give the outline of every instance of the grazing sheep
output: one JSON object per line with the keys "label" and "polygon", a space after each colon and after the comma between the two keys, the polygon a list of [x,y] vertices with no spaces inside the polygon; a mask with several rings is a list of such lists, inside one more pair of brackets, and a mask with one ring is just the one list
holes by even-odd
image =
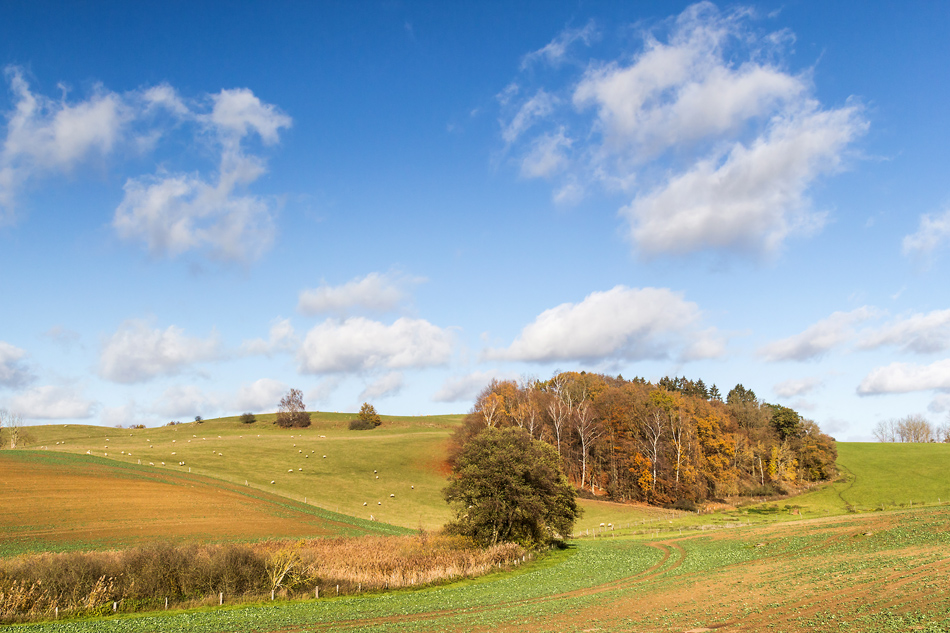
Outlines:
{"label": "grazing sheep", "polygon": [[365,502],[364,501],[363,506],[367,506],[367,503]]}
{"label": "grazing sheep", "polygon": [[323,458],[326,458],[327,456],[328,455],[323,455]]}
{"label": "grazing sheep", "polygon": [[302,471],[302,468],[298,468],[298,471]]}
{"label": "grazing sheep", "polygon": [[288,472],[291,473],[293,472],[293,469],[289,469]]}
{"label": "grazing sheep", "polygon": [[391,494],[390,497],[393,498],[396,496],[393,494]]}
{"label": "grazing sheep", "polygon": [[272,479],[271,484],[275,484],[275,481],[273,480]]}

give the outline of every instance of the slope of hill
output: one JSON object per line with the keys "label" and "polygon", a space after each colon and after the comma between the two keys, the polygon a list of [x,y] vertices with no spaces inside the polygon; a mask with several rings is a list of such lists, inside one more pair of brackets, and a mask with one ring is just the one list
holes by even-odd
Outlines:
{"label": "slope of hill", "polygon": [[219,541],[406,533],[405,528],[356,519],[310,506],[267,492],[195,474],[171,472],[167,469],[127,464],[93,456],[26,450],[0,451],[0,481],[3,485],[4,500],[0,507],[0,557],[27,552],[126,547],[158,539],[215,542]]}

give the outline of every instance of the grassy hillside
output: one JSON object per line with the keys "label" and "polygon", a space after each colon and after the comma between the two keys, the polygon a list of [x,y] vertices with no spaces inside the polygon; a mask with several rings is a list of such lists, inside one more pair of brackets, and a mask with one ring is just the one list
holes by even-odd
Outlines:
{"label": "grassy hillside", "polygon": [[[176,473],[205,475],[361,519],[370,519],[408,528],[439,529],[450,517],[450,512],[441,495],[449,470],[446,460],[448,439],[464,416],[383,417],[383,425],[370,431],[350,431],[347,424],[354,414],[334,413],[313,413],[311,428],[285,430],[272,425],[273,415],[260,415],[257,422],[248,426],[235,417],[156,428],[131,430],[82,425],[55,425],[30,427],[31,449],[87,454],[125,464],[144,465]],[[624,524],[666,516],[670,513],[646,506],[629,506],[596,501],[580,500],[586,512],[576,526],[578,530],[592,529],[603,523]]]}
{"label": "grassy hillside", "polygon": [[3,487],[3,501],[0,508],[0,557],[29,552],[126,547],[158,539],[212,542],[220,541],[400,533],[406,530],[385,524],[356,519],[292,501],[278,495],[194,474],[182,474],[154,467],[125,464],[93,456],[26,450],[0,451],[0,481]]}

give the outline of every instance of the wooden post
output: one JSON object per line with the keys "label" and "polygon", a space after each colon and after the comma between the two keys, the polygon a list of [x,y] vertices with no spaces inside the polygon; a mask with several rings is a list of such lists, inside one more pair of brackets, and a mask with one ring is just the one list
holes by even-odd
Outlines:
{"label": "wooden post", "polygon": [[55,618],[58,619],[58,606],[54,607],[55,611]]}
{"label": "wooden post", "polygon": [[168,599],[166,596],[165,601],[165,610],[169,609],[168,608]]}
{"label": "wooden post", "polygon": [[274,598],[274,589],[272,589],[271,594],[271,599],[273,602]]}
{"label": "wooden post", "polygon": [[336,588],[336,594],[339,595],[339,586],[337,583]]}
{"label": "wooden post", "polygon": [[113,603],[113,612],[116,612],[117,610],[117,603],[115,600]]}
{"label": "wooden post", "polygon": [[318,599],[319,599],[319,586],[316,586],[315,589],[315,598]]}
{"label": "wooden post", "polygon": [[223,605],[223,592],[220,592],[219,595],[219,606]]}

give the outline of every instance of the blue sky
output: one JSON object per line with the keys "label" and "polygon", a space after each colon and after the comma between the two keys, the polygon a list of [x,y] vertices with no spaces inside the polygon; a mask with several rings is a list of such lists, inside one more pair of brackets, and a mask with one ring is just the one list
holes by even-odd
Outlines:
{"label": "blue sky", "polygon": [[389,414],[463,413],[490,378],[548,377],[559,368],[648,377],[683,375],[728,389],[740,382],[766,401],[792,406],[841,440],[869,439],[875,422],[918,412],[941,423],[950,411],[950,181],[949,8],[945,3],[799,2],[733,4],[557,2],[5,3],[0,7],[0,298],[0,404],[33,423],[162,424],[171,420],[273,410],[289,387],[301,388],[310,409],[353,411],[365,400]]}

